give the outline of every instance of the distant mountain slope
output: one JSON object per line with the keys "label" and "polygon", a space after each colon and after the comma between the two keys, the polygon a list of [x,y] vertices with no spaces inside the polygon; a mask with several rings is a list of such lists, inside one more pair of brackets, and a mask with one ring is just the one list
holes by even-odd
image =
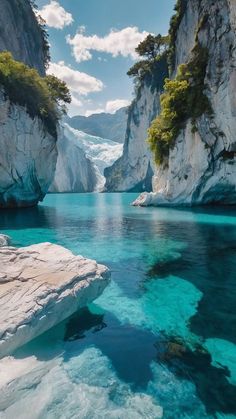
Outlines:
{"label": "distant mountain slope", "polygon": [[122,143],[124,142],[127,123],[127,112],[129,108],[125,107],[120,109],[114,114],[103,113],[99,114],[94,114],[88,117],[82,116],[75,116],[71,118],[66,118],[66,122],[73,128],[86,133],[90,135],[96,136],[102,138],[106,138],[113,141],[117,142]]}

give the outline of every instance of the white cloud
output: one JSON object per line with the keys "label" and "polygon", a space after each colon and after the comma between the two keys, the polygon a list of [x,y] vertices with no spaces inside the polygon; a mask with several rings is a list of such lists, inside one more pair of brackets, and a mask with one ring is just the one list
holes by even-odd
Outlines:
{"label": "white cloud", "polygon": [[53,0],[51,0],[49,4],[45,5],[40,11],[39,9],[39,14],[46,22],[49,27],[52,27],[58,29],[62,29],[66,26],[70,25],[73,21],[73,19],[72,14],[66,11],[57,1]]}
{"label": "white cloud", "polygon": [[119,31],[117,30],[111,30],[109,34],[104,37],[100,37],[96,35],[91,36],[87,36],[80,32],[73,37],[69,36],[67,37],[67,41],[72,47],[74,56],[77,62],[80,62],[89,60],[93,57],[91,51],[97,51],[111,54],[114,58],[120,55],[125,57],[129,56],[134,59],[137,58],[137,53],[136,55],[135,49],[140,42],[145,39],[148,34],[146,31],[140,32],[137,27],[128,27]]}
{"label": "white cloud", "polygon": [[47,73],[52,74],[65,81],[67,85],[71,92],[72,99],[71,104],[67,105],[69,115],[72,116],[80,114],[82,112],[81,108],[83,108],[85,104],[89,102],[86,98],[86,101],[83,99],[90,93],[100,92],[104,87],[102,81],[94,77],[82,72],[75,70],[68,66],[62,61],[57,63],[50,63]]}
{"label": "white cloud", "polygon": [[83,102],[77,98],[77,97],[72,94],[71,96],[72,100],[70,104],[68,105],[67,106],[67,110],[70,117],[78,115],[81,111],[81,109],[83,106]]}
{"label": "white cloud", "polygon": [[106,112],[110,113],[114,113],[119,109],[123,107],[129,106],[130,105],[130,101],[125,99],[115,99],[117,100],[108,101],[106,104]]}
{"label": "white cloud", "polygon": [[98,92],[102,90],[104,86],[101,80],[82,72],[75,70],[68,66],[63,62],[59,62],[57,63],[50,63],[48,71],[47,70],[48,74],[53,74],[66,82],[71,92],[77,94],[85,96],[90,93],[94,92]]}

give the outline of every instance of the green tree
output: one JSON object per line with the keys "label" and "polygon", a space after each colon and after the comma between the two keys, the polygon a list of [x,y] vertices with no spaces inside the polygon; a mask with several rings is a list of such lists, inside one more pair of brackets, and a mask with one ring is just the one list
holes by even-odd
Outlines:
{"label": "green tree", "polygon": [[168,46],[168,36],[163,36],[159,34],[156,36],[149,34],[145,39],[145,40],[140,43],[136,49],[136,51],[141,57],[145,57],[148,60],[154,60],[160,56],[163,52],[165,52]]}
{"label": "green tree", "polygon": [[61,108],[64,113],[65,111],[64,104],[69,104],[71,101],[71,95],[69,90],[65,82],[57,78],[56,76],[52,75],[48,75],[45,77],[45,81],[48,87],[51,94],[51,98],[55,101],[59,108]]}
{"label": "green tree", "polygon": [[163,164],[168,156],[170,148],[174,146],[176,139],[188,120],[192,120],[192,130],[194,133],[197,129],[197,120],[205,113],[210,117],[213,112],[210,102],[205,93],[205,78],[208,61],[208,50],[201,46],[198,41],[192,51],[192,57],[188,63],[180,65],[176,76],[173,80],[165,79],[164,92],[161,97],[161,112],[152,123],[148,133],[148,140],[150,147],[154,154],[156,163]]}
{"label": "green tree", "polygon": [[41,77],[36,69],[31,68],[21,62],[14,60],[10,52],[2,52],[0,55],[0,85],[5,95],[13,104],[17,104],[26,108],[29,115],[33,118],[37,116],[42,120],[49,133],[56,138],[57,136],[57,124],[60,119],[62,113],[66,112],[65,104],[70,102],[71,100],[69,91],[65,83],[54,76]]}

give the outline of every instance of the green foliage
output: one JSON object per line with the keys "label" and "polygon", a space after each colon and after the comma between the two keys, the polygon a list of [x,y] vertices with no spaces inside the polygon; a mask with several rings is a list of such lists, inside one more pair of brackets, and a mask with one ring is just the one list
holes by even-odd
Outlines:
{"label": "green foliage", "polygon": [[154,154],[156,163],[163,164],[168,156],[170,148],[174,146],[176,139],[180,132],[185,127],[187,120],[192,119],[193,131],[196,132],[196,120],[204,113],[212,114],[212,109],[210,103],[207,97],[204,93],[205,85],[204,83],[208,59],[208,51],[197,43],[193,51],[192,59],[187,64],[183,64],[179,66],[176,78],[172,80],[166,79],[164,88],[164,92],[161,98],[161,114],[153,121],[148,133],[148,140],[150,147]]}
{"label": "green foliage", "polygon": [[[136,51],[139,55],[145,59],[134,64],[127,73],[129,77],[134,77],[136,85],[145,80],[156,78],[156,81],[163,86],[163,82],[168,73],[166,62],[166,53],[168,46],[168,36],[161,36],[160,34],[156,36],[149,34],[145,40],[140,43],[136,49]],[[160,76],[159,78],[158,73]]]}
{"label": "green foliage", "polygon": [[127,74],[132,77],[134,77],[135,82],[136,86],[138,86],[144,82],[152,84],[156,89],[162,90],[163,88],[165,78],[168,76],[168,71],[167,58],[166,53],[156,59],[151,61],[145,60],[138,62],[129,70]]}
{"label": "green foliage", "polygon": [[154,60],[160,56],[166,49],[168,45],[168,37],[164,37],[159,34],[156,36],[149,34],[138,46],[135,50],[139,56],[144,57],[148,60]]}
{"label": "green foliage", "polygon": [[172,16],[170,23],[169,34],[169,44],[168,57],[168,61],[170,69],[170,73],[171,72],[173,71],[175,66],[176,46],[177,33],[178,29],[183,17],[186,10],[187,4],[187,0],[177,0],[177,2],[174,9],[176,13]]}
{"label": "green foliage", "polygon": [[50,52],[50,47],[48,39],[48,33],[46,29],[46,25],[44,19],[40,16],[38,14],[37,19],[40,29],[42,40],[43,57],[44,61],[44,65],[45,69],[47,69],[49,65],[51,59]]}
{"label": "green foliage", "polygon": [[2,86],[5,94],[12,103],[26,107],[27,111],[32,118],[39,117],[42,121],[50,134],[56,138],[57,136],[57,124],[61,116],[65,111],[64,103],[70,103],[71,100],[69,91],[64,82],[61,81],[54,76],[41,77],[35,69],[30,68],[21,62],[15,61],[10,52],[2,52],[0,55],[0,87]]}
{"label": "green foliage", "polygon": [[139,55],[145,59],[134,64],[129,70],[127,74],[131,77],[134,77],[136,84],[139,84],[140,80],[142,82],[147,76],[149,77],[157,71],[161,66],[162,68],[165,60],[166,62],[166,53],[168,46],[168,36],[164,36],[158,35],[156,36],[149,34],[137,47],[135,50]]}

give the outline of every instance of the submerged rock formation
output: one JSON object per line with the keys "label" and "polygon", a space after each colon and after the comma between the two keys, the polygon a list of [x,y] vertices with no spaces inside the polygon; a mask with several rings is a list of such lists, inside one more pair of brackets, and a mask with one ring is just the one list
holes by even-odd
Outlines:
{"label": "submerged rock formation", "polygon": [[229,204],[236,204],[236,101],[235,96],[236,82],[236,3],[231,0],[220,0],[216,2],[209,0],[188,0],[185,4],[185,10],[176,32],[175,49],[175,66],[172,77],[176,74],[178,66],[189,61],[196,43],[208,52],[208,57],[205,78],[205,94],[208,98],[212,109],[211,116],[204,112],[194,123],[194,130],[191,118],[186,122],[185,126],[181,131],[169,153],[168,161],[156,167],[153,183],[153,189],[155,193],[141,195],[135,203],[137,205],[178,205],[185,204],[189,205],[214,203]]}
{"label": "submerged rock formation", "polygon": [[18,105],[11,104],[1,93],[0,96],[0,207],[20,207],[37,205],[38,201],[43,199],[53,179],[56,166],[57,154],[56,140],[47,131],[42,121],[36,117],[32,119],[24,108]]}
{"label": "submerged rock formation", "polygon": [[2,247],[9,246],[10,244],[10,237],[6,235],[0,234],[0,247]]}
{"label": "submerged rock formation", "polygon": [[110,276],[109,270],[104,265],[98,265],[95,261],[86,259],[80,256],[75,256],[69,251],[60,246],[48,243],[44,243],[23,248],[3,247],[0,251],[0,264],[1,268],[0,281],[0,358],[10,353],[35,337],[41,334],[69,316],[78,309],[90,303],[100,295],[109,282]]}

